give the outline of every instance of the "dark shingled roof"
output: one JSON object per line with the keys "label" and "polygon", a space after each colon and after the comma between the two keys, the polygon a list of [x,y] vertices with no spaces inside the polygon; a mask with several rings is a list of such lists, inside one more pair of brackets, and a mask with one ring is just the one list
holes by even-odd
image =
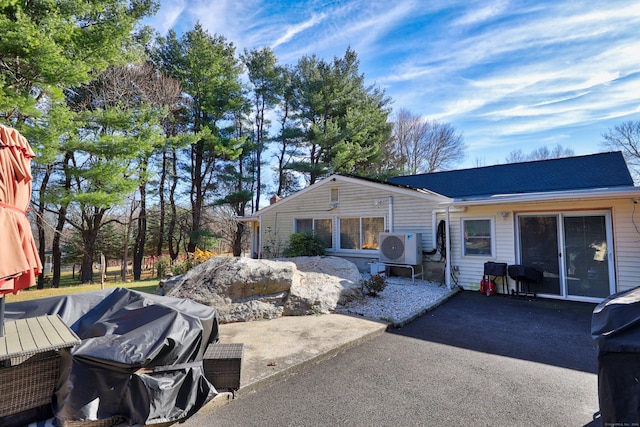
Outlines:
{"label": "dark shingled roof", "polygon": [[609,152],[582,156],[498,165],[468,169],[394,177],[387,181],[391,183],[415,188],[426,189],[451,198],[464,198],[483,197],[500,194],[510,194],[604,188],[623,186],[633,186],[633,181],[621,152]]}

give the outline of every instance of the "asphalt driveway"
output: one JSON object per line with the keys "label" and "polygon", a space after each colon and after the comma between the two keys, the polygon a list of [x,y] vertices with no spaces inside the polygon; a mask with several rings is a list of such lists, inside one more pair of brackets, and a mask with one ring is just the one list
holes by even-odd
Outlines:
{"label": "asphalt driveway", "polygon": [[597,346],[591,338],[591,317],[595,304],[543,299],[496,296],[488,297],[476,292],[467,291],[461,293],[441,306],[402,328],[392,331],[395,334],[467,349],[489,354],[509,357],[597,374]]}
{"label": "asphalt driveway", "polygon": [[195,416],[185,423],[190,426],[309,426],[332,425],[367,426],[387,425],[424,426],[599,426],[591,418],[598,409],[597,382],[597,348],[590,337],[592,304],[545,300],[531,300],[498,296],[488,297],[466,290],[404,327],[386,333],[262,390],[244,395],[230,404],[217,408],[204,416]]}

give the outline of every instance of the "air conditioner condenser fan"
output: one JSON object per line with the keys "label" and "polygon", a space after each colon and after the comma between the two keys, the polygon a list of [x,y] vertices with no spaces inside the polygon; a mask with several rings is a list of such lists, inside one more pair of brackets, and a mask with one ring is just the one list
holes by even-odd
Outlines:
{"label": "air conditioner condenser fan", "polygon": [[396,259],[400,258],[404,255],[405,249],[404,243],[399,237],[393,236],[387,236],[382,242],[380,249],[386,258],[391,259]]}

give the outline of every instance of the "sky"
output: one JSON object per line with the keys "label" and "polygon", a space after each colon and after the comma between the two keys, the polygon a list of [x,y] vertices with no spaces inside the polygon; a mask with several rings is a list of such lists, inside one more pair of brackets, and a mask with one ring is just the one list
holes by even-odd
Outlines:
{"label": "sky", "polygon": [[623,121],[640,120],[640,6],[637,1],[600,0],[541,0],[527,1],[491,0],[339,0],[331,1],[309,0],[161,0],[161,8],[155,16],[144,21],[164,36],[170,28],[181,34],[199,23],[212,35],[221,35],[234,44],[239,54],[245,49],[271,47],[282,64],[295,64],[302,56],[314,54],[328,61],[343,56],[348,46],[357,52],[366,83],[382,88],[392,99],[393,114],[402,108],[425,118],[452,124],[463,135],[468,157],[457,167],[470,167],[503,163],[511,151],[520,150],[527,154],[540,147],[553,148],[558,144],[581,155],[603,151],[602,134]]}

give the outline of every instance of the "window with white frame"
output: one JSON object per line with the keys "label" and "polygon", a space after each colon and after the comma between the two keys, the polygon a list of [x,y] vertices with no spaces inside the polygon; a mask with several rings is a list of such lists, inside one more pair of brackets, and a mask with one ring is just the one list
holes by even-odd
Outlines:
{"label": "window with white frame", "polygon": [[494,233],[493,220],[489,218],[481,218],[479,219],[462,219],[463,238],[462,249],[464,256],[485,256],[492,257],[493,253]]}
{"label": "window with white frame", "polygon": [[353,250],[377,250],[379,243],[379,234],[384,231],[384,217],[348,217],[339,219],[340,233],[340,240],[339,245],[340,249]]}
{"label": "window with white frame", "polygon": [[325,248],[330,249],[332,248],[332,219],[320,219],[307,218],[303,219],[295,219],[294,232],[314,232],[325,244]]}

